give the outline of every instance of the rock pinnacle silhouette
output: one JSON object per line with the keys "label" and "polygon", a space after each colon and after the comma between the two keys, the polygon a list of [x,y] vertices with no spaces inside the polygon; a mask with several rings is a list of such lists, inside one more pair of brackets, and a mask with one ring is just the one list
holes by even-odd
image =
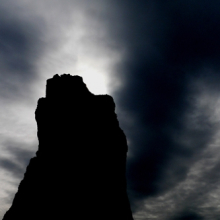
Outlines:
{"label": "rock pinnacle silhouette", "polygon": [[81,77],[68,75],[65,74],[60,76],[56,75],[52,78],[47,80],[46,93],[46,97],[39,99],[35,114],[38,130],[39,148],[35,157],[31,159],[23,178],[19,186],[11,207],[6,213],[3,220],[63,220],[67,219],[80,220],[87,220],[91,219],[102,220],[133,220],[129,202],[126,190],[126,163],[127,145],[126,138],[123,132],[120,128],[115,111],[115,105],[112,97],[108,95],[94,95],[88,90]]}

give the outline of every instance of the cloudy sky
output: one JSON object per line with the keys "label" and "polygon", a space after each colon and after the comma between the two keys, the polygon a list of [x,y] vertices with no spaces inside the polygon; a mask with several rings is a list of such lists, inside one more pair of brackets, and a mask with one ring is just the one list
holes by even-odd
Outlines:
{"label": "cloudy sky", "polygon": [[30,158],[34,156],[38,147],[37,130],[34,114],[38,98],[45,96],[46,80],[56,74],[68,73],[82,76],[90,91],[96,94],[111,94],[116,102],[116,111],[122,128],[127,136],[129,147],[127,171],[128,192],[135,220],[220,220],[220,24],[220,3],[216,0],[150,0],[101,0],[40,0],[36,1],[20,0],[2,0],[0,6],[0,154],[0,220],[10,206]]}

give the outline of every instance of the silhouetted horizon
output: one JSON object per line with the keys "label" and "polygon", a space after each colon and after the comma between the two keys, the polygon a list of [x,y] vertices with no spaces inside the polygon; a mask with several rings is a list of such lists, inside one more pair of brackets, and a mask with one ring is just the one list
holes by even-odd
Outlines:
{"label": "silhouetted horizon", "polygon": [[38,130],[37,134],[39,141],[39,148],[35,157],[31,159],[23,178],[19,186],[11,207],[6,213],[3,219],[7,220],[24,219],[22,220],[53,219],[63,219],[67,218],[86,219],[92,218],[109,220],[116,219],[133,220],[129,202],[126,190],[126,160],[128,148],[125,134],[121,129],[115,113],[115,104],[113,98],[108,95],[95,95],[90,92],[83,81],[82,77],[64,74],[60,76],[56,75],[52,78],[47,80],[46,93],[46,97],[39,99],[35,114]]}

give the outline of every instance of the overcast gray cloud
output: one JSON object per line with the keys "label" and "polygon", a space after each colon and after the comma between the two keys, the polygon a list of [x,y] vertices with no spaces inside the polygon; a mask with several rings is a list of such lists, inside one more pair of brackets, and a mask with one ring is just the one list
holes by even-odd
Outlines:
{"label": "overcast gray cloud", "polygon": [[11,98],[15,100],[20,98],[20,95],[28,94],[28,87],[37,77],[36,66],[40,56],[42,56],[43,52],[44,46],[42,39],[44,28],[45,28],[43,24],[41,19],[34,16],[30,16],[31,12],[21,6],[18,2],[6,1],[2,1],[0,9],[0,59],[1,94],[1,98],[5,97],[7,99]]}
{"label": "overcast gray cloud", "polygon": [[202,1],[177,1],[111,1],[107,0],[79,1],[75,0],[26,2],[21,0],[16,2],[8,0],[2,3],[0,9],[0,100],[1,106],[0,119],[2,126],[1,133],[0,181],[2,185],[0,195],[1,204],[0,211],[2,216],[9,206],[29,159],[37,149],[36,126],[34,119],[34,112],[38,98],[44,96],[45,80],[57,73],[68,73],[82,75],[91,92],[112,94],[116,102],[116,108],[120,123],[128,138],[129,150],[127,171],[129,195],[135,219],[183,220],[188,219],[218,219],[220,210],[219,205],[219,157],[220,111],[219,86],[220,28],[219,1]]}

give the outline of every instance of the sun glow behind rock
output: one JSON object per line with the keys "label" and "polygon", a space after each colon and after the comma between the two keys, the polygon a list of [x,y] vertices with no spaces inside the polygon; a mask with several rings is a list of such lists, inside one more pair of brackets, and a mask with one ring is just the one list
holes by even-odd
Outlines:
{"label": "sun glow behind rock", "polygon": [[[67,20],[65,19],[60,21],[57,17],[43,15],[49,26],[47,27],[53,29],[46,34],[45,36],[44,42],[48,42],[44,55],[38,65],[38,72],[40,73],[42,86],[46,79],[53,77],[53,75],[58,74],[60,75],[65,74],[78,75],[82,77],[84,82],[92,93],[97,94],[109,94],[121,84],[119,82],[115,83],[114,69],[121,59],[121,53],[118,48],[115,47],[108,36],[104,26],[98,16],[94,16],[94,14],[89,12],[90,9],[86,8],[84,13],[78,13],[75,7],[74,12],[69,15]],[[80,3],[77,7],[81,7]]]}
{"label": "sun glow behind rock", "polygon": [[108,93],[107,82],[107,77],[105,77],[105,76],[97,66],[93,65],[89,65],[89,64],[85,62],[86,63],[80,63],[78,64],[75,72],[74,71],[74,75],[79,75],[83,77],[84,82],[87,86],[90,91],[95,94],[106,94]]}

